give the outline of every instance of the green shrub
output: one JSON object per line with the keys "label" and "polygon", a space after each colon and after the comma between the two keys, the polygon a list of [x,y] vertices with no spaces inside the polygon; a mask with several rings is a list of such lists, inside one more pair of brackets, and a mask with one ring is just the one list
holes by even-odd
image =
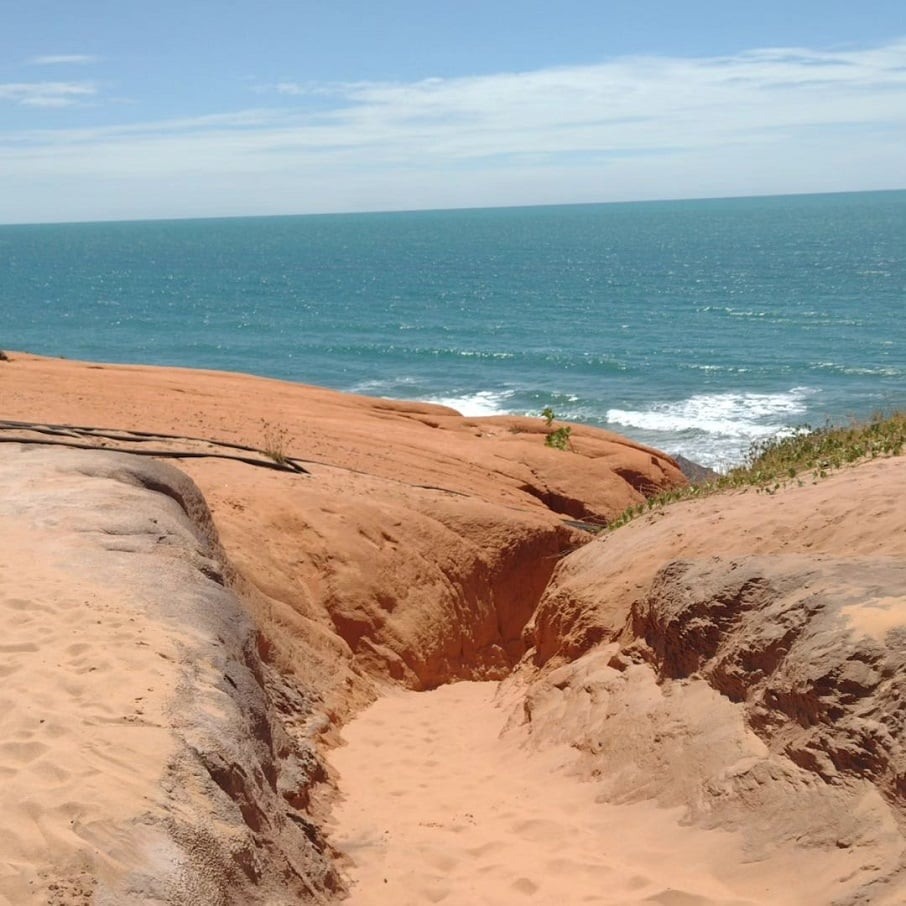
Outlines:
{"label": "green shrub", "polygon": [[[562,426],[559,428],[548,432],[545,439],[546,446],[563,451],[572,449],[570,437],[572,428],[569,426]],[[541,411],[541,417],[545,419],[547,427],[551,428],[556,416],[552,407],[548,406]]]}
{"label": "green shrub", "polygon": [[545,444],[549,447],[561,450],[571,449],[570,434],[571,436],[571,427],[564,426],[547,434],[545,440]]}

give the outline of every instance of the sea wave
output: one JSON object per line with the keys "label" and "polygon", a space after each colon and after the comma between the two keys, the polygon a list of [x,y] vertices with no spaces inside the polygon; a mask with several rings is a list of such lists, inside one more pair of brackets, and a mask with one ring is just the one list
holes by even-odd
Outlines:
{"label": "sea wave", "polygon": [[809,362],[809,369],[820,371],[827,371],[838,374],[858,376],[901,377],[906,373],[903,369],[892,366],[852,366],[831,361]]}
{"label": "sea wave", "polygon": [[774,393],[732,392],[697,394],[682,400],[656,403],[647,408],[634,410],[612,408],[606,412],[608,425],[669,452],[678,452],[713,468],[724,469],[743,461],[752,443],[769,437],[787,435],[808,410],[808,398],[818,391],[807,387],[795,387],[787,391]]}
{"label": "sea wave", "polygon": [[684,400],[657,403],[647,409],[639,410],[608,409],[607,422],[648,430],[673,432],[694,430],[733,437],[743,436],[754,437],[768,435],[784,427],[787,423],[776,419],[780,416],[795,416],[806,412],[806,399],[814,392],[809,388],[793,388],[785,393],[735,393],[697,394]]}
{"label": "sea wave", "polygon": [[506,404],[513,394],[507,391],[479,391],[469,394],[446,396],[428,396],[425,401],[453,408],[465,416],[470,417],[486,416],[506,414],[511,411]]}

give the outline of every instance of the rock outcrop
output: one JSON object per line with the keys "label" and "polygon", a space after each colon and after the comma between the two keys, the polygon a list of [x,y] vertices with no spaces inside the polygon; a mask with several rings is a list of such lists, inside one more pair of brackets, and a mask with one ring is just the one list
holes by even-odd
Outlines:
{"label": "rock outcrop", "polygon": [[[108,447],[175,458],[204,493],[223,543],[284,662],[295,662],[305,683],[328,694],[337,689],[336,708],[349,700],[349,684],[376,673],[422,689],[459,677],[503,677],[525,652],[524,628],[560,556],[591,539],[582,523],[603,524],[649,493],[686,482],[676,464],[666,456],[607,432],[576,426],[570,451],[553,450],[544,444],[547,429],[542,419],[511,417],[470,419],[442,406],[374,399],[249,376],[201,371],[64,362],[17,354],[3,374],[3,418],[118,429],[105,434],[39,433],[8,423],[0,437]],[[253,467],[255,454],[263,465],[290,458],[304,472]]]}
{"label": "rock outcrop", "polygon": [[783,556],[672,562],[658,573],[645,600],[632,609],[631,633],[644,642],[660,680],[699,677],[730,701],[743,704],[747,723],[770,747],[833,786],[855,779],[869,781],[900,807],[906,804],[906,560],[887,558],[813,558]]}
{"label": "rock outcrop", "polygon": [[906,458],[867,463],[817,482],[791,486],[774,494],[739,493],[680,504],[652,514],[562,560],[526,632],[532,646],[511,692],[524,688],[513,721],[540,747],[564,742],[579,753],[576,772],[597,782],[602,798],[616,803],[653,799],[666,807],[680,807],[688,822],[742,833],[748,853],[769,867],[802,846],[837,854],[828,860],[821,903],[900,903],[906,879],[906,810],[904,806],[906,700]]}
{"label": "rock outcrop", "polygon": [[0,874],[0,902],[22,904],[153,903],[268,904],[323,900],[339,884],[325,842],[307,809],[306,792],[324,774],[312,740],[297,727],[313,704],[260,659],[258,632],[228,583],[229,568],[220,551],[203,498],[187,476],[164,464],[123,454],[5,445],[0,450],[0,616],[3,620],[3,741],[0,748],[5,828]]}

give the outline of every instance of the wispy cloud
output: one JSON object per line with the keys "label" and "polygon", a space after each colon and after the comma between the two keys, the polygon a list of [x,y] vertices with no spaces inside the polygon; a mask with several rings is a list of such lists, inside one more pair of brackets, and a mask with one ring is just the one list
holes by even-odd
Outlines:
{"label": "wispy cloud", "polygon": [[28,60],[29,65],[88,65],[100,62],[99,56],[84,54],[57,54],[55,55],[43,55],[34,57]]}
{"label": "wispy cloud", "polygon": [[[481,76],[401,82],[314,83],[285,80],[265,88],[273,103],[266,109],[83,130],[0,133],[0,161],[8,172],[18,172],[21,185],[116,180],[134,188],[132,199],[154,196],[154,204],[170,204],[169,213],[238,213],[472,205],[906,187],[906,39],[875,48],[827,51],[798,48],[768,48],[714,58],[623,57],[596,64]],[[38,104],[41,98],[73,99],[87,87],[73,82],[70,93],[0,86],[0,97]],[[157,216],[151,202],[127,216]]]}
{"label": "wispy cloud", "polygon": [[94,84],[83,82],[46,82],[16,83],[0,83],[0,99],[24,106],[49,108],[71,106],[81,103],[97,94],[97,89]]}

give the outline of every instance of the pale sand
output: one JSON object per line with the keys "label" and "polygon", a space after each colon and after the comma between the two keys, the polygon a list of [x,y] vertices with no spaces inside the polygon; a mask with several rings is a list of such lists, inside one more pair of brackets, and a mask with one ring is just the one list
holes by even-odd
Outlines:
{"label": "pale sand", "polygon": [[183,475],[160,464],[116,454],[4,445],[0,455],[0,906],[127,906],[324,902],[310,891],[329,882],[328,870],[282,794],[302,782],[304,765],[269,710],[258,678],[264,669],[251,648],[251,627],[235,596],[220,583],[214,543],[205,535],[200,499]]}
{"label": "pale sand", "polygon": [[581,782],[567,773],[575,754],[568,746],[530,752],[520,746],[520,729],[501,734],[510,709],[494,704],[499,684],[462,682],[429,692],[390,692],[342,729],[346,745],[330,753],[343,795],[333,814],[332,842],[344,853],[351,889],[350,906],[401,906],[430,903],[465,904],[614,904],[656,903],[668,906],[726,906],[829,903],[833,897],[826,882],[834,855],[788,848],[760,861],[746,861],[740,834],[681,825],[681,809],[662,809],[650,802],[619,805],[596,801],[597,784]]}
{"label": "pale sand", "polygon": [[27,469],[15,457],[0,460],[0,619],[3,630],[0,644],[0,812],[4,823],[0,859],[0,903],[87,903],[100,862],[115,873],[124,862],[133,862],[136,837],[123,831],[126,823],[161,801],[160,778],[175,749],[165,705],[174,696],[179,674],[174,668],[178,642],[172,628],[148,617],[142,604],[154,593],[137,572],[118,571],[118,554],[105,551],[104,531],[116,528],[93,515],[92,479],[56,474],[47,467]]}

